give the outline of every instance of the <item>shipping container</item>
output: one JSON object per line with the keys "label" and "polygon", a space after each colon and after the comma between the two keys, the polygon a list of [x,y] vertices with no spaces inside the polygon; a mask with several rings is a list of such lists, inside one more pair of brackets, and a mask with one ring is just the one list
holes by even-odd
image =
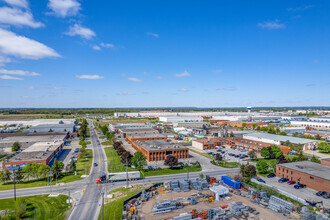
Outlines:
{"label": "shipping container", "polygon": [[221,176],[221,180],[226,184],[234,188],[239,189],[241,188],[240,183],[240,182],[234,180],[227,176]]}

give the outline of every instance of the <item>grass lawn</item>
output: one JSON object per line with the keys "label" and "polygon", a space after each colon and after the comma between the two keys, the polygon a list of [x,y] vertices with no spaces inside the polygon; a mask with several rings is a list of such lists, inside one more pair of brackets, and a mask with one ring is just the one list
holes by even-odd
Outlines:
{"label": "grass lawn", "polygon": [[[20,201],[25,201],[26,207],[26,212],[22,217],[25,219],[34,219],[34,209],[36,209],[36,219],[54,219],[58,220],[66,218],[67,212],[69,210],[68,205],[66,202],[69,196],[65,195],[60,195],[57,197],[48,197],[48,195],[39,195],[37,196],[21,197],[17,199],[17,203]],[[13,198],[9,199],[0,199],[0,210],[8,210],[8,219],[17,219],[15,212],[15,202]],[[9,215],[14,217],[15,218],[10,218]]]}
{"label": "grass lawn", "polygon": [[[111,194],[118,192],[120,191],[121,195],[117,200],[115,195],[114,199],[110,200],[111,202],[105,204],[104,209],[104,219],[107,220],[121,219],[122,217],[123,201],[133,196],[143,190],[145,186],[135,186],[133,187],[128,189],[124,188],[119,188],[109,192]],[[102,206],[98,217],[99,220],[103,219],[102,218]]]}
{"label": "grass lawn", "polygon": [[1,157],[0,161],[1,161],[8,158],[10,156],[16,153],[14,152],[12,153],[10,153],[2,157]]}
{"label": "grass lawn", "polygon": [[113,144],[112,141],[106,141],[104,142],[100,143],[103,145],[112,145]]}
{"label": "grass lawn", "polygon": [[240,167],[240,164],[236,162],[219,161],[218,161],[215,161],[216,164],[215,165],[225,168],[236,168]]}
{"label": "grass lawn", "polygon": [[[77,174],[78,175],[75,175],[71,173],[63,173],[62,177],[58,178],[57,181],[59,183],[66,183],[76,181],[82,179],[81,176],[85,174],[85,167],[88,175],[89,174],[90,168],[89,164],[92,164],[93,156],[92,150],[86,150],[86,153],[87,161],[83,158],[78,160],[76,164]],[[22,188],[39,187],[43,186],[47,186],[47,178],[41,178],[43,179],[34,180],[30,180],[30,181],[26,180],[16,184],[16,189]],[[14,185],[12,181],[8,183],[4,183],[0,184],[0,191],[13,189]],[[55,178],[53,180],[55,185]]]}
{"label": "grass lawn", "polygon": [[91,144],[91,141],[80,141],[79,144],[82,145],[87,145]]}
{"label": "grass lawn", "polygon": [[[106,147],[104,148],[107,158],[108,167],[108,171],[114,173],[118,172],[122,172],[126,171],[126,167],[125,165],[121,163],[121,158],[117,153],[112,146],[110,147]],[[137,170],[130,167],[128,167],[128,171],[135,171]]]}
{"label": "grass lawn", "polygon": [[319,153],[327,155],[330,155],[330,152],[319,152]]}
{"label": "grass lawn", "polygon": [[103,136],[100,136],[99,139],[105,139],[107,137]]}
{"label": "grass lawn", "polygon": [[273,169],[269,169],[266,173],[261,173],[257,172],[257,176],[258,175],[262,176],[267,177],[267,175],[269,175],[271,173],[275,173],[276,175],[276,172],[273,172]]}
{"label": "grass lawn", "polygon": [[[178,174],[183,173],[187,173],[187,168],[182,168],[178,167],[180,168],[171,168],[158,169],[152,170],[144,170],[144,175],[145,177],[152,176],[165,175]],[[195,166],[191,165],[190,167],[189,165],[189,173],[192,172],[198,172],[202,171],[202,168],[199,168]]]}
{"label": "grass lawn", "polygon": [[213,156],[206,153],[195,150],[190,148],[189,150],[196,153],[208,158],[212,160],[216,158],[214,157]]}

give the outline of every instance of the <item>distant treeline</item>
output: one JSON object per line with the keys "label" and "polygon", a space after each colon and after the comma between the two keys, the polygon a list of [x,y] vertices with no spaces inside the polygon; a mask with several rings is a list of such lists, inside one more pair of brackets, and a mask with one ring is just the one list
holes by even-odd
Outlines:
{"label": "distant treeline", "polygon": [[[149,111],[156,110],[160,111],[173,112],[203,111],[235,111],[246,112],[248,108],[244,107],[220,108],[207,108],[185,107],[172,107],[170,108],[161,107],[157,108],[69,108],[71,109],[65,108],[48,108],[50,109],[44,108],[14,108],[0,109],[0,113],[5,115],[16,114],[42,114],[65,115],[82,115],[86,114],[97,115],[113,115],[114,112],[128,112]],[[269,110],[276,111],[285,111],[290,110],[305,109],[330,110],[330,107],[253,107],[253,111]]]}

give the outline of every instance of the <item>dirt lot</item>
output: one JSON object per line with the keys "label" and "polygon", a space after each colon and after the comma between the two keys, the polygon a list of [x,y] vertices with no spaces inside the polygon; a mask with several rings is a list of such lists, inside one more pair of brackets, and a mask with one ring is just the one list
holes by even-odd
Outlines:
{"label": "dirt lot", "polygon": [[[148,219],[159,220],[167,218],[170,219],[182,213],[188,213],[192,211],[192,209],[197,209],[197,211],[205,210],[216,207],[226,205],[234,201],[242,201],[244,205],[253,207],[261,213],[257,216],[250,214],[248,219],[265,219],[270,220],[287,219],[271,211],[271,210],[263,208],[255,204],[250,202],[249,198],[247,198],[231,194],[231,201],[224,200],[220,201],[215,201],[210,203],[208,202],[203,202],[199,204],[195,205],[188,205],[181,209],[176,210],[172,212],[161,214],[154,215],[152,212],[152,208],[156,202],[164,199],[168,199],[170,200],[176,198],[181,197],[185,198],[199,192],[195,190],[191,190],[190,192],[174,192],[159,194],[147,202],[141,207],[140,214],[143,218],[141,219]],[[203,194],[212,193],[208,190],[203,192]]]}

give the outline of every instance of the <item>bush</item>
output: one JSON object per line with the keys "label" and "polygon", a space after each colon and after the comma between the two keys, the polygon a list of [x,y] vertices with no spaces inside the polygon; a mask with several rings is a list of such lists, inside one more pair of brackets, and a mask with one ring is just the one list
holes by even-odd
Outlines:
{"label": "bush", "polygon": [[235,181],[244,182],[244,180],[242,176],[240,175],[235,175],[234,178]]}

